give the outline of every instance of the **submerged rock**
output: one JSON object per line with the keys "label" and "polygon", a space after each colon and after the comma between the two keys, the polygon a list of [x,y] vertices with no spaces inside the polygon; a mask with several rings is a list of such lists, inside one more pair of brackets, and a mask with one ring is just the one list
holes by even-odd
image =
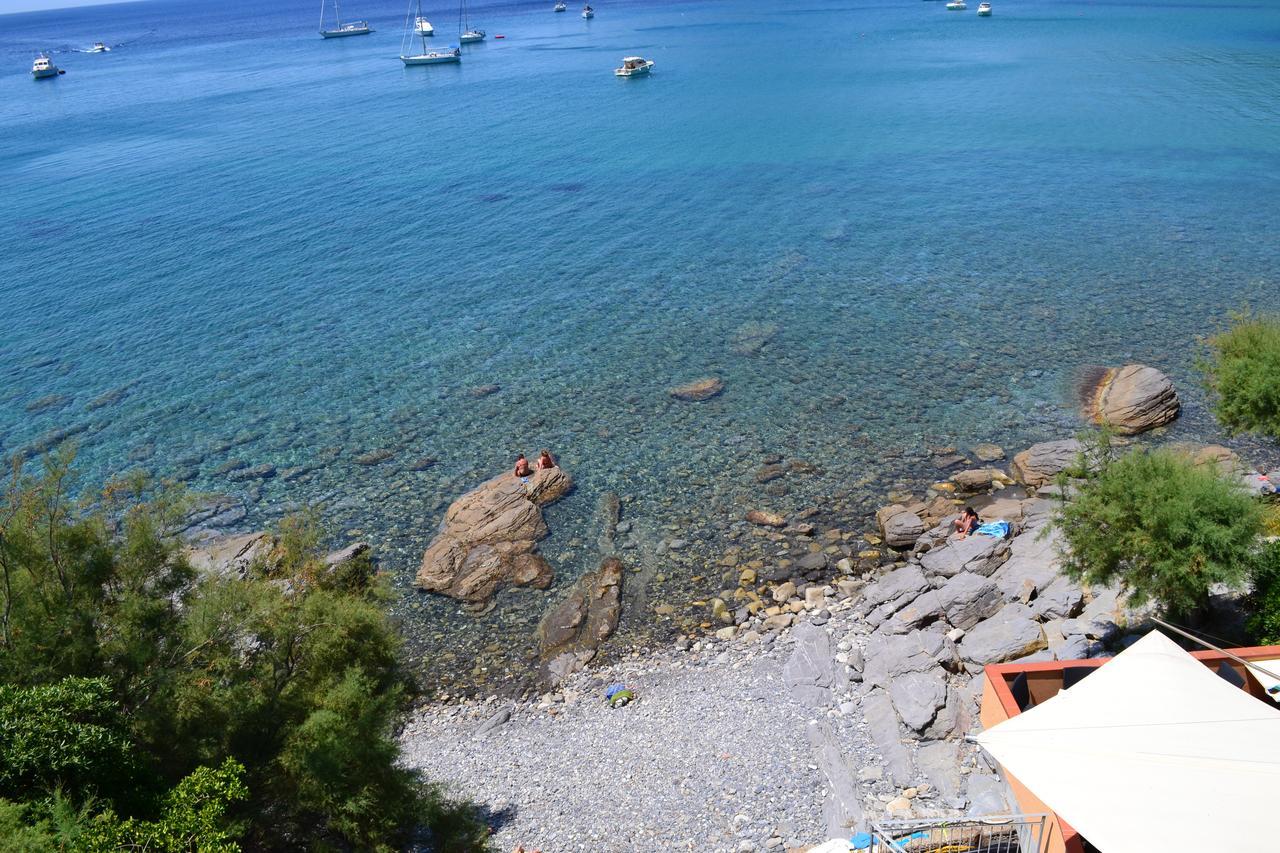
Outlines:
{"label": "submerged rock", "polygon": [[392,458],[393,454],[391,450],[385,449],[377,449],[356,455],[353,460],[357,465],[367,466],[371,466],[379,464]]}
{"label": "submerged rock", "polygon": [[787,526],[786,518],[778,514],[762,510],[752,510],[747,513],[745,517],[748,522],[756,525],[782,528]]}
{"label": "submerged rock", "polygon": [[725,387],[724,381],[717,377],[708,377],[673,388],[669,392],[671,396],[684,401],[702,401],[710,399],[722,393]]}
{"label": "submerged rock", "polygon": [[1177,417],[1181,405],[1172,382],[1161,371],[1145,365],[1131,364],[1105,370],[1093,381],[1088,381],[1082,391],[1087,417],[1096,424],[1106,424],[1120,434],[1131,435],[1141,433],[1169,423]]}
{"label": "submerged rock", "polygon": [[550,659],[568,651],[594,650],[615,631],[620,617],[624,566],[616,557],[606,557],[597,571],[586,574],[572,587],[567,596],[545,613],[538,627],[538,639],[544,658]]}
{"label": "submerged rock", "polygon": [[484,602],[503,586],[512,585],[546,588],[552,581],[552,568],[536,549],[536,545],[548,532],[540,508],[564,495],[572,486],[572,479],[561,467],[538,471],[524,483],[507,472],[482,484],[453,503],[447,511],[440,533],[426,550],[416,578],[419,588],[471,602]]}

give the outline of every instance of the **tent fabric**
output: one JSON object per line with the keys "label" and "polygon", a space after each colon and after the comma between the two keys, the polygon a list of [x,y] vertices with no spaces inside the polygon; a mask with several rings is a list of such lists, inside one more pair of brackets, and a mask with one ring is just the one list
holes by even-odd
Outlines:
{"label": "tent fabric", "polygon": [[1280,710],[1230,684],[1155,630],[1068,690],[978,735],[977,740],[1004,768],[1103,853],[1166,853],[1177,850],[1229,850],[1233,853],[1275,853],[1280,845]]}

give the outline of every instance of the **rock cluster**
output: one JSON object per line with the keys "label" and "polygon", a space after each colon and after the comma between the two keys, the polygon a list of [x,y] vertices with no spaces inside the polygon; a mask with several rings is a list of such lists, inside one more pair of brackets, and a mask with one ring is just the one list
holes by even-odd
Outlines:
{"label": "rock cluster", "polygon": [[558,499],[572,487],[572,479],[561,467],[538,471],[524,483],[509,473],[491,479],[455,501],[447,511],[439,533],[426,550],[415,581],[420,588],[474,603],[485,602],[504,586],[513,585],[545,588],[550,585],[554,573],[545,558],[537,552],[537,543],[548,534],[541,507]]}

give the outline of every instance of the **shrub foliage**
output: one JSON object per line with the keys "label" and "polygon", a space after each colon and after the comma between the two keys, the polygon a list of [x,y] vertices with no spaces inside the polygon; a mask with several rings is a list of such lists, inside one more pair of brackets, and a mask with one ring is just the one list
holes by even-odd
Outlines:
{"label": "shrub foliage", "polygon": [[276,552],[242,576],[199,576],[189,567],[176,534],[186,509],[181,494],[151,491],[142,481],[112,484],[90,500],[73,501],[69,458],[48,459],[43,477],[15,473],[0,508],[0,834],[22,839],[20,849],[189,851],[308,849],[388,850],[403,846],[424,825],[441,851],[482,850],[485,828],[469,807],[446,800],[438,789],[397,764],[398,747],[391,731],[412,686],[398,663],[399,639],[385,614],[385,583],[364,559],[333,567],[325,563],[314,518],[289,518],[281,527]]}
{"label": "shrub foliage", "polygon": [[1232,432],[1254,432],[1280,439],[1280,317],[1243,312],[1234,316],[1228,329],[1208,338],[1206,355],[1199,364],[1207,385],[1215,398],[1214,409],[1219,421]]}
{"label": "shrub foliage", "polygon": [[1064,540],[1064,570],[1074,578],[1093,584],[1119,584],[1137,605],[1152,600],[1170,615],[1192,616],[1206,603],[1213,584],[1241,587],[1250,575],[1262,522],[1260,505],[1240,485],[1225,478],[1212,465],[1197,465],[1184,456],[1168,449],[1135,449],[1121,455],[1114,454],[1104,434],[1090,451],[1090,465],[1078,469],[1085,479],[1068,485],[1071,499],[1059,503],[1054,521]]}

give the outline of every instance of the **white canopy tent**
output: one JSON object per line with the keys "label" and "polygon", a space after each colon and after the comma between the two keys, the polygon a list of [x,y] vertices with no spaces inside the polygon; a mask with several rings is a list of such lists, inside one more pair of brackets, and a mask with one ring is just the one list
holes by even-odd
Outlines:
{"label": "white canopy tent", "polygon": [[980,734],[976,740],[1026,787],[1104,853],[1168,853],[1172,851],[1228,851],[1232,853],[1275,853],[1280,845],[1280,710],[1227,682],[1155,630],[1066,691]]}

